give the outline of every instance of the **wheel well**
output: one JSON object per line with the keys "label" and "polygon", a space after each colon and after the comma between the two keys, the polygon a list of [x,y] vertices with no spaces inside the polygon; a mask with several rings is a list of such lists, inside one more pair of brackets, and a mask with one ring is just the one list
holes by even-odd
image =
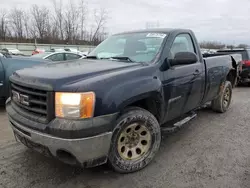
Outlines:
{"label": "wheel well", "polygon": [[161,107],[159,101],[158,102],[155,98],[151,97],[148,97],[150,98],[144,98],[146,99],[139,100],[128,105],[127,107],[134,106],[142,108],[148,111],[153,114],[156,118],[158,122],[160,122],[161,114],[161,110],[160,112]]}
{"label": "wheel well", "polygon": [[226,78],[226,80],[231,82],[233,88],[234,87],[235,87],[236,82],[235,82],[237,78],[236,77],[236,71],[235,70],[231,70],[228,74]]}

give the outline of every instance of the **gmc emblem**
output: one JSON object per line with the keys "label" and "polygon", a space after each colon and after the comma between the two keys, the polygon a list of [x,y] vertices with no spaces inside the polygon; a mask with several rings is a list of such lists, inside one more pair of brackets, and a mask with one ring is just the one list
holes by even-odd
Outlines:
{"label": "gmc emblem", "polygon": [[29,100],[29,96],[21,94],[19,92],[12,90],[12,96],[13,102],[14,100],[17,104],[18,103],[28,106],[30,105]]}

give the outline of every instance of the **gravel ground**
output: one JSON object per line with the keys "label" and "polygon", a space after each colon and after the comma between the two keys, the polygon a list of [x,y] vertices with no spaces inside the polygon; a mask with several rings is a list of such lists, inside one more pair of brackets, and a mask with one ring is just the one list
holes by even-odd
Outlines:
{"label": "gravel ground", "polygon": [[37,153],[29,150],[19,143],[16,142],[8,125],[7,117],[3,108],[0,111],[0,187],[19,187],[52,187],[97,188],[123,188],[127,187],[132,188],[137,187],[150,188],[171,187],[200,188],[204,187],[213,188],[219,187],[232,188],[250,187],[250,127],[249,123],[250,117],[250,88],[243,87],[234,89],[232,106],[226,114],[217,114],[208,109],[200,110],[196,119],[186,125],[179,131],[170,135],[164,135],[160,150],[155,159],[150,165],[143,170],[132,174],[124,175],[118,174],[112,171],[105,165],[100,167],[89,169],[82,169],[69,166],[62,163],[56,160],[44,157]]}

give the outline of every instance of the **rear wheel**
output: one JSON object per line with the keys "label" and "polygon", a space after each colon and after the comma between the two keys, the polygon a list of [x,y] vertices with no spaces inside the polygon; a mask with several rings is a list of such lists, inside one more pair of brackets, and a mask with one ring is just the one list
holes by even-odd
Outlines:
{"label": "rear wheel", "polygon": [[161,136],[160,127],[155,117],[149,112],[145,110],[140,108],[134,107],[126,110],[117,121],[117,125],[114,131],[109,155],[109,164],[113,167],[115,171],[122,173],[128,173],[137,171],[143,168],[149,164],[152,160],[159,148],[161,140]]}
{"label": "rear wheel", "polygon": [[217,98],[212,101],[212,109],[217,112],[223,113],[226,112],[229,107],[231,103],[232,93],[232,87],[231,82],[227,81],[226,81],[224,85],[223,91],[220,94]]}

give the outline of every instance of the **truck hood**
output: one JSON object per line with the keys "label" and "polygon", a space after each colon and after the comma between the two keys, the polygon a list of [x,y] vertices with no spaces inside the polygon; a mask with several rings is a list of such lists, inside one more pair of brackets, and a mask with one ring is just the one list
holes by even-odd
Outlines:
{"label": "truck hood", "polygon": [[16,71],[13,76],[15,78],[23,81],[27,83],[39,83],[48,85],[52,88],[59,88],[60,85],[70,84],[88,79],[98,76],[100,77],[105,74],[108,74],[129,69],[134,69],[134,68],[143,65],[140,63],[134,63],[117,61],[105,60],[93,60],[83,59],[81,60],[77,60],[65,62],[53,63],[49,63],[36,66],[31,68],[27,68],[20,70]]}

